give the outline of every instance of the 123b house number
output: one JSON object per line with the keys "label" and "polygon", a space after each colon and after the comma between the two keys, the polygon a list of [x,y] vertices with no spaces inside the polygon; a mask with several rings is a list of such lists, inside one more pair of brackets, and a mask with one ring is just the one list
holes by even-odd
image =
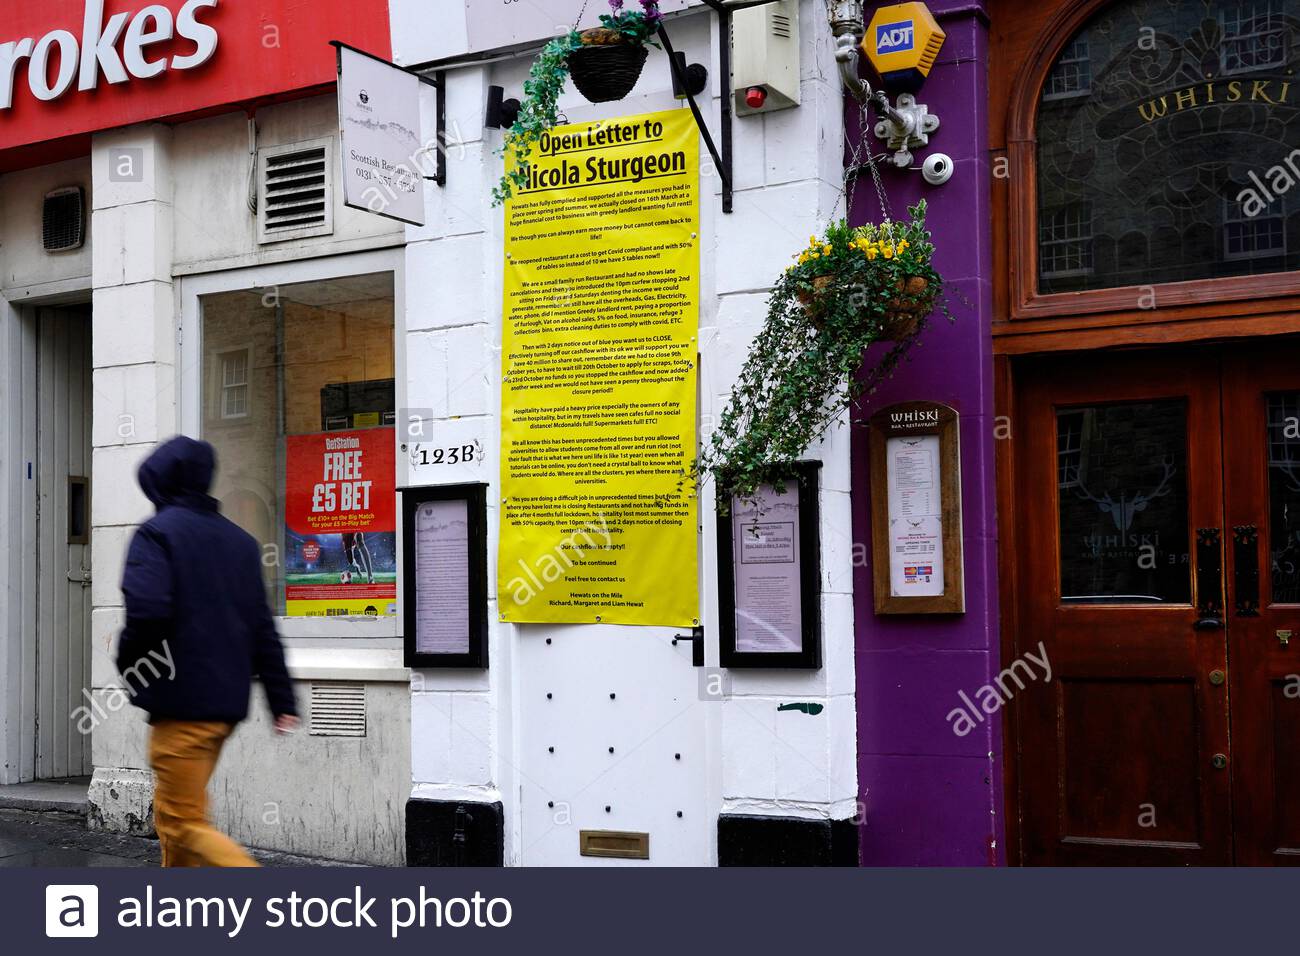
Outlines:
{"label": "123b house number", "polygon": [[411,461],[415,467],[425,466],[471,464],[482,459],[482,449],[480,443],[476,441],[468,444],[430,448],[415,444],[411,449]]}

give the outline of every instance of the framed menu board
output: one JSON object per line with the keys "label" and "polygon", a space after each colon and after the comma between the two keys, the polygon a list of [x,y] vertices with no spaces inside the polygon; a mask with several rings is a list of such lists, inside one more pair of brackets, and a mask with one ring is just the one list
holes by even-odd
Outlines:
{"label": "framed menu board", "polygon": [[406,666],[416,668],[486,668],[488,664],[486,509],[486,484],[465,484],[401,489],[403,521],[403,569],[404,657]]}
{"label": "framed menu board", "polygon": [[818,471],[821,462],[801,462],[794,465],[796,477],[785,483],[781,494],[771,485],[762,485],[752,500],[733,498],[728,509],[719,508],[718,543],[720,662],[723,667],[814,668],[821,667]]}
{"label": "framed menu board", "polygon": [[964,612],[959,438],[957,412],[949,406],[928,402],[908,402],[884,408],[869,419],[869,440],[875,610],[879,614],[943,614]]}

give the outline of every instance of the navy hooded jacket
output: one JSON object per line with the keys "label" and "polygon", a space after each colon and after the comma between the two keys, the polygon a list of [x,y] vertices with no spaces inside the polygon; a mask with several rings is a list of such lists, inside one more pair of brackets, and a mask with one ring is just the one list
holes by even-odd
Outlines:
{"label": "navy hooded jacket", "polygon": [[293,688],[263,587],[260,550],[255,540],[219,513],[218,503],[208,493],[216,466],[212,445],[181,436],[166,441],[143,462],[138,471],[139,485],[158,511],[135,532],[128,553],[122,586],[127,621],[119,643],[117,665],[134,704],[149,712],[151,719],[209,720],[236,723],[247,717],[252,677],[260,674],[273,715],[296,715]]}

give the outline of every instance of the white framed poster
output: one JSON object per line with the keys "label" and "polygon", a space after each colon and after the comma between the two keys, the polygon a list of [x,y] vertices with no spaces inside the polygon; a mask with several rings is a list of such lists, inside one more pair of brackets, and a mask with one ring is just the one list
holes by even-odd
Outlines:
{"label": "white framed poster", "polygon": [[931,434],[888,438],[886,444],[890,571],[890,595],[896,597],[938,596],[943,594],[944,584],[942,497],[939,468],[940,454],[939,435]]}

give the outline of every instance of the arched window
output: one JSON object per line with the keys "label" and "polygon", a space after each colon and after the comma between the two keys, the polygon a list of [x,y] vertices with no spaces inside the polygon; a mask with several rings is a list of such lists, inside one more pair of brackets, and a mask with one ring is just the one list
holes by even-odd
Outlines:
{"label": "arched window", "polygon": [[1300,270],[1300,4],[1292,0],[1123,0],[1105,8],[1064,44],[1043,85],[1037,115],[1037,280],[1040,295]]}

